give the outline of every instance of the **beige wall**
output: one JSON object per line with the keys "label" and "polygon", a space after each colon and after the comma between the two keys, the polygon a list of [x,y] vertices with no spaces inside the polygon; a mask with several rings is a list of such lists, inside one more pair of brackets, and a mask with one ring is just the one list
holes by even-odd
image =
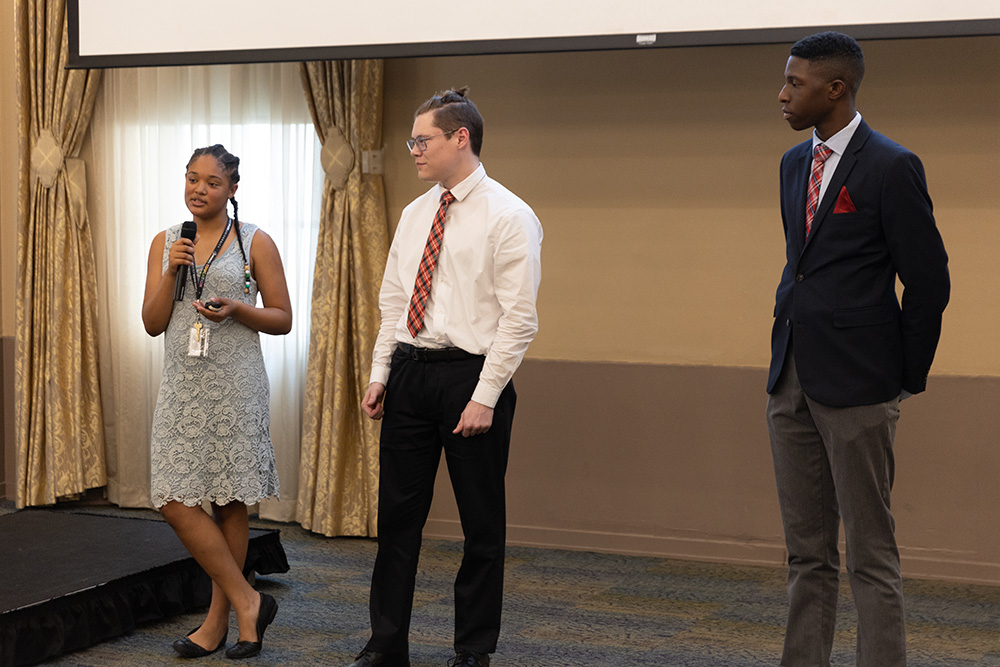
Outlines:
{"label": "beige wall", "polygon": [[[777,163],[783,151],[809,135],[792,131],[781,118],[777,101],[788,45],[398,60],[388,62],[386,100],[387,181],[391,220],[422,189],[402,142],[410,135],[413,109],[437,87],[468,85],[487,122],[482,159],[489,173],[533,204],[544,226],[541,330],[529,353],[532,358],[766,367],[773,297],[784,254],[777,200]],[[870,125],[915,151],[924,160],[938,221],[951,257],[954,290],[934,373],[1000,376],[1000,295],[993,266],[1000,243],[1000,203],[995,195],[1000,178],[1000,37],[865,42],[868,68],[858,107]],[[602,317],[579,326],[590,301]]]}
{"label": "beige wall", "polygon": [[[777,199],[777,163],[783,151],[809,136],[795,133],[782,121],[777,100],[788,45],[389,60],[386,70],[387,190],[392,221],[408,201],[424,190],[402,143],[410,136],[413,109],[435,89],[466,84],[487,120],[483,156],[488,172],[532,204],[545,227],[539,334],[515,380],[520,398],[508,481],[510,537],[515,542],[779,564],[784,554],[763,412],[774,292],[785,255]],[[995,268],[1000,241],[1000,203],[994,194],[1000,179],[1000,37],[865,42],[869,68],[858,105],[868,123],[921,155],[951,261],[953,294],[928,392],[905,403],[897,444],[896,514],[907,575],[1000,582],[1000,535],[977,527],[1000,524],[991,490],[997,473],[995,400],[1000,398],[1000,306]],[[448,483],[441,478],[427,534],[460,535]]]}
{"label": "beige wall", "polygon": [[13,365],[14,305],[16,265],[16,229],[18,145],[16,95],[14,68],[14,1],[0,2],[0,422],[0,498],[4,497],[13,484]]}

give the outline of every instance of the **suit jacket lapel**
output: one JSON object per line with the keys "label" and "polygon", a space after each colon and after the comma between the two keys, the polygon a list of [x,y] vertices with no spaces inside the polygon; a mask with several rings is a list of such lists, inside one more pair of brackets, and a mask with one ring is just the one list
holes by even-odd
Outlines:
{"label": "suit jacket lapel", "polygon": [[827,218],[830,211],[848,177],[858,160],[857,153],[862,149],[864,144],[871,133],[870,127],[862,120],[854,134],[839,162],[814,216],[811,233],[806,241],[806,248],[816,235],[819,228]]}
{"label": "suit jacket lapel", "polygon": [[802,156],[797,159],[792,180],[786,194],[789,198],[786,208],[786,214],[790,211],[790,218],[787,222],[790,226],[789,232],[794,248],[802,249],[805,242],[805,212],[809,173],[811,168],[811,161],[810,148],[806,147]]}

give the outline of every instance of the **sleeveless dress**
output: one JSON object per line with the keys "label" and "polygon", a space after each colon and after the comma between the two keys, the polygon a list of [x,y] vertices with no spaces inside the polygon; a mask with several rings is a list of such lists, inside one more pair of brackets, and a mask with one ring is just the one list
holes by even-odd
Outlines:
{"label": "sleeveless dress", "polygon": [[[194,310],[195,291],[190,279],[191,272],[200,277],[201,266],[190,269],[184,301],[176,302],[164,337],[164,368],[153,419],[151,439],[151,500],[156,509],[173,500],[195,507],[206,500],[223,505],[235,500],[250,505],[280,492],[269,428],[269,386],[257,332],[229,317],[219,324],[209,321]],[[258,293],[256,281],[251,279],[250,294],[244,294],[244,262],[236,239],[212,262],[201,299],[220,296],[255,305]],[[191,357],[187,355],[190,329],[198,318],[210,332],[207,357]],[[181,225],[166,229],[162,269],[168,266],[169,247],[179,236]],[[244,247],[249,258],[256,225],[239,223]]]}

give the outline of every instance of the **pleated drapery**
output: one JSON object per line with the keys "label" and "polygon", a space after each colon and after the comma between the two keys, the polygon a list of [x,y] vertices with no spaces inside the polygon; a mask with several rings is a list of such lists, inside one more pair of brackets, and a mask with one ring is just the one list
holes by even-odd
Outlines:
{"label": "pleated drapery", "polygon": [[97,353],[97,291],[91,230],[86,209],[86,175],[84,162],[77,157],[90,121],[100,79],[99,71],[66,70],[68,47],[65,0],[18,0],[15,10],[18,23],[16,51],[21,162],[19,175],[17,296],[15,305],[16,347],[15,367],[17,480],[17,506],[50,504],[106,483],[103,429]]}
{"label": "pleated drapery", "polygon": [[297,519],[305,528],[326,535],[375,536],[377,528],[378,460],[378,425],[363,414],[359,404],[367,386],[372,351],[379,327],[378,293],[388,251],[388,230],[382,174],[362,173],[362,152],[381,149],[383,77],[382,60],[307,62],[301,66],[303,86],[323,149],[323,165],[326,172],[314,276],[308,365],[304,408]]}

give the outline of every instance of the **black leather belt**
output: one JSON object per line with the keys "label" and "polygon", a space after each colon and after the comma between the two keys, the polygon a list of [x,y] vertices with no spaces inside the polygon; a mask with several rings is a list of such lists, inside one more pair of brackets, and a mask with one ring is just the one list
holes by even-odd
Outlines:
{"label": "black leather belt", "polygon": [[459,348],[446,348],[436,349],[422,348],[403,343],[397,343],[397,347],[405,356],[414,361],[429,362],[452,361],[463,360],[483,356],[473,354]]}

